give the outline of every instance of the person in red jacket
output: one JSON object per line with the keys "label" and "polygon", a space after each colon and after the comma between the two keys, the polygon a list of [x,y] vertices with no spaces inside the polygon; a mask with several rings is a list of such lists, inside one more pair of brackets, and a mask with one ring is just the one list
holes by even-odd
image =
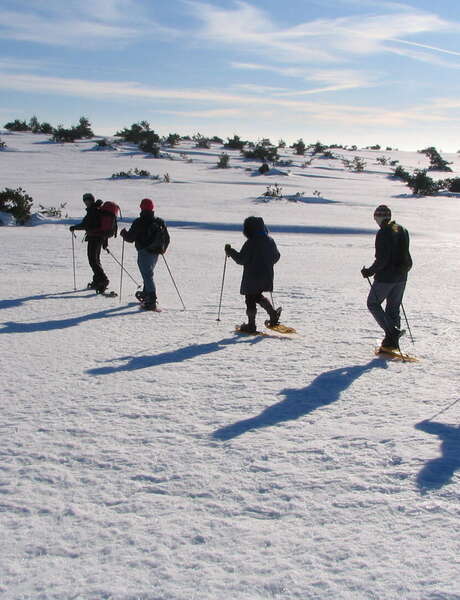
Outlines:
{"label": "person in red jacket", "polygon": [[[409,233],[404,227],[391,220],[391,209],[385,205],[379,205],[374,212],[374,218],[379,226],[375,241],[375,260],[369,268],[363,267],[361,273],[364,278],[375,276],[367,300],[367,307],[377,322],[384,331],[385,335],[381,345],[390,348],[399,348],[399,339],[404,332],[401,328],[400,310],[407,280],[407,274],[412,266],[412,260],[409,250]],[[386,300],[385,311],[382,307],[382,302]]]}

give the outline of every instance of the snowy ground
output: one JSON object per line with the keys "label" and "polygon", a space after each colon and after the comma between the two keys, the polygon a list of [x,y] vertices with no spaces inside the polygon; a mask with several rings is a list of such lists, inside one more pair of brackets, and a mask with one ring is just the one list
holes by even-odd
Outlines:
{"label": "snowy ground", "polygon": [[[186,145],[170,152],[177,160],[149,159],[125,147],[117,151],[92,151],[92,140],[63,146],[47,143],[45,136],[1,134],[9,148],[0,153],[1,188],[20,186],[33,196],[35,208],[67,202],[62,220],[45,219],[33,227],[0,227],[2,375],[0,437],[0,596],[5,599],[220,600],[296,599],[459,600],[460,440],[458,390],[460,199],[456,197],[415,198],[403,183],[388,177],[389,168],[374,164],[377,156],[397,157],[406,168],[428,166],[425,156],[416,153],[360,151],[368,163],[366,173],[349,173],[339,160],[318,159],[304,169],[296,156],[289,174],[255,175],[257,163],[245,162],[233,151],[227,171],[214,168],[222,147],[199,151]],[[119,202],[127,224],[137,215],[140,198],[151,197],[170,228],[172,243],[166,257],[187,309],[183,310],[164,263],[158,263],[156,279],[162,314],[141,313],[133,297],[137,287],[125,274],[122,299],[98,297],[84,288],[90,277],[80,232],[76,246],[77,292],[73,288],[71,237],[67,227],[83,216],[82,193]],[[416,345],[406,338],[402,347],[420,357],[419,363],[386,362],[373,354],[381,334],[365,308],[368,285],[359,270],[372,262],[375,227],[371,213],[381,201],[390,205],[397,220],[410,229],[414,262],[404,302]],[[228,261],[220,322],[216,321],[224,261],[223,244],[241,247],[241,223],[250,213],[263,216],[283,256],[276,269],[275,303],[283,305],[283,321],[299,330],[295,337],[238,337],[232,329],[244,320],[244,303],[239,295],[240,267]],[[170,184],[149,180],[110,180],[112,173],[137,167],[172,179]],[[302,201],[256,201],[268,186],[276,181],[287,195],[304,192]],[[114,289],[119,291],[120,269],[109,255],[102,256]],[[139,281],[133,246],[125,245],[125,267]],[[109,245],[118,260],[123,246],[119,237]],[[460,176],[460,157],[451,155],[456,176]]]}

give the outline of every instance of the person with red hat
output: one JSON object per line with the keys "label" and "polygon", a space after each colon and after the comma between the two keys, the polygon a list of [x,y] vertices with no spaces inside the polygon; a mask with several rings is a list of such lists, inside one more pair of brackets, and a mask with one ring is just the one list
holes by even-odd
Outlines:
{"label": "person with red hat", "polygon": [[[395,349],[399,348],[399,339],[404,332],[401,328],[400,310],[407,280],[407,274],[412,266],[412,260],[409,249],[409,234],[406,229],[391,219],[391,209],[385,205],[379,205],[374,212],[374,218],[379,227],[375,241],[375,260],[369,268],[363,267],[361,273],[364,278],[374,277],[367,300],[367,307],[379,325],[385,331],[385,336],[381,344],[382,347]],[[385,311],[381,306],[384,300],[386,301]]]}
{"label": "person with red hat", "polygon": [[156,288],[154,280],[154,271],[159,255],[164,253],[169,245],[170,237],[166,226],[163,220],[155,216],[154,210],[155,206],[152,200],[148,198],[143,198],[140,204],[140,216],[134,220],[129,230],[123,229],[120,232],[121,237],[127,242],[131,243],[134,242],[138,253],[138,257],[137,261],[139,270],[143,280],[143,290],[136,293],[136,298],[141,301],[142,307],[147,310],[157,310],[157,299]]}

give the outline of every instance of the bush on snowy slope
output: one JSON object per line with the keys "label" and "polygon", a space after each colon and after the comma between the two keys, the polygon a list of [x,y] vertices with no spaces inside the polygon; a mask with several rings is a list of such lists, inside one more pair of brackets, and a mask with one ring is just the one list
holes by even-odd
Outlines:
{"label": "bush on snowy slope", "polygon": [[32,197],[27,194],[23,189],[19,187],[15,190],[11,188],[5,188],[0,194],[0,211],[3,212],[10,213],[19,224],[24,224],[28,220],[33,202]]}
{"label": "bush on snowy slope", "polygon": [[428,147],[418,152],[426,155],[430,160],[430,165],[428,170],[432,170],[450,172],[453,170],[447,165],[452,164],[443,159],[435,147]]}
{"label": "bush on snowy slope", "polygon": [[6,149],[7,146],[5,142],[3,142],[0,138],[0,150],[2,150]]}

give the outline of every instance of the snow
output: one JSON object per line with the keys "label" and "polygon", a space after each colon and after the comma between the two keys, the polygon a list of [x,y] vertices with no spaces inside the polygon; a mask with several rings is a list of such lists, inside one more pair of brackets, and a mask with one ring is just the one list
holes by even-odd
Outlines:
{"label": "snow", "polygon": [[[2,348],[0,461],[0,597],[7,599],[163,600],[232,599],[452,600],[460,598],[459,550],[460,444],[458,389],[459,293],[459,198],[451,195],[418,199],[403,183],[388,176],[391,169],[374,163],[377,156],[391,156],[408,169],[428,166],[424,154],[374,151],[336,152],[368,160],[365,173],[347,172],[340,160],[322,159],[302,168],[305,159],[283,150],[283,159],[291,159],[290,176],[253,176],[260,163],[241,160],[239,153],[230,151],[230,169],[215,168],[222,146],[200,151],[185,143],[166,152],[171,158],[152,159],[121,145],[116,152],[94,152],[94,139],[65,145],[47,143],[47,135],[17,134],[8,136],[8,149],[0,158],[2,187],[21,187],[34,198],[34,208],[66,204],[62,219],[38,218],[31,227],[1,227],[1,334]],[[84,213],[81,195],[86,192],[121,205],[124,227],[137,215],[141,198],[152,197],[173,238],[166,259],[187,309],[183,309],[165,263],[160,259],[155,273],[162,313],[141,313],[133,296],[137,285],[124,273],[122,298],[105,298],[85,289],[90,273],[80,231],[75,245],[77,291],[73,288],[72,247],[68,226],[79,221]],[[421,359],[415,364],[385,361],[373,355],[381,334],[365,307],[368,287],[359,270],[373,261],[374,208],[381,203],[389,204],[397,221],[409,228],[414,265],[403,301],[416,344],[407,335],[401,346]],[[243,245],[242,221],[251,214],[263,216],[283,255],[276,268],[274,302],[283,306],[283,322],[298,329],[297,336],[236,336],[234,326],[244,320],[244,299],[238,294],[242,268],[227,262],[220,323],[216,321],[224,264],[224,244]],[[136,168],[171,177],[171,183],[148,180],[110,180],[112,173]],[[121,269],[106,253],[102,258],[114,291],[119,291]],[[124,265],[136,282],[140,281],[133,245],[124,245]],[[268,185],[279,183],[288,199],[259,200]],[[122,243],[119,237],[109,243],[114,257],[121,260]],[[453,162],[454,176],[460,175],[460,156],[442,155]],[[291,201],[296,192],[305,193],[298,202]],[[260,328],[266,315],[258,313]]]}

